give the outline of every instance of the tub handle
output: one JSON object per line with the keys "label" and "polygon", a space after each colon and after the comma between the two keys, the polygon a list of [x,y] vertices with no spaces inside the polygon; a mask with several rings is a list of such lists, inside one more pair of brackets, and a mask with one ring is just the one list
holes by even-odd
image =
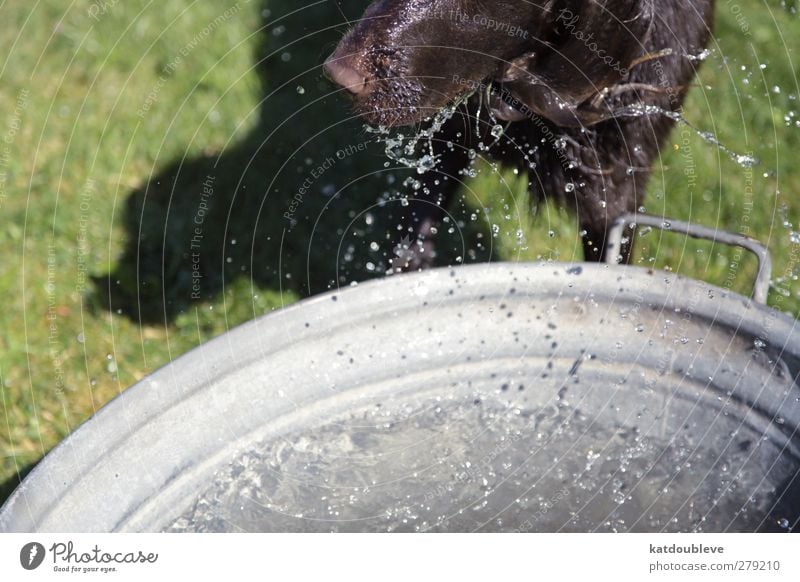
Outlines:
{"label": "tub handle", "polygon": [[758,260],[758,272],[754,283],[752,297],[755,302],[762,304],[766,304],[771,278],[772,267],[770,254],[765,246],[751,238],[698,225],[651,215],[635,214],[626,214],[616,219],[608,231],[606,260],[606,264],[617,265],[621,259],[621,251],[625,228],[630,225],[647,226],[665,231],[683,234],[691,237],[743,248],[755,254]]}

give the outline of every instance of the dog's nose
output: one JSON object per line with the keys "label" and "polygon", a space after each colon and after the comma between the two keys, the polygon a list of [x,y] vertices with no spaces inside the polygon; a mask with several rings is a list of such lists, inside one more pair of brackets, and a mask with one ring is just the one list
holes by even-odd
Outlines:
{"label": "dog's nose", "polygon": [[325,63],[323,69],[327,77],[350,92],[356,95],[362,95],[369,91],[370,77],[351,65],[346,58],[337,57],[333,54]]}

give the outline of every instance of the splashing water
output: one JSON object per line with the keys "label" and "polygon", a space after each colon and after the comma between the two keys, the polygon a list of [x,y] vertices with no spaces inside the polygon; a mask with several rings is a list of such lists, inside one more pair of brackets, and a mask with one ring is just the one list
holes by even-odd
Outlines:
{"label": "splashing water", "polygon": [[759,163],[758,159],[751,155],[747,154],[740,154],[734,151],[723,144],[719,140],[713,133],[704,131],[695,127],[678,112],[664,109],[655,105],[641,103],[637,103],[617,110],[613,113],[615,117],[645,117],[661,115],[665,116],[690,129],[706,142],[716,147],[741,167],[748,168],[755,166]]}
{"label": "splashing water", "polygon": [[778,209],[781,217],[782,222],[782,226],[789,231],[789,239],[791,243],[796,245],[800,245],[800,232],[794,230],[794,225],[789,219],[788,214],[789,210],[787,205],[785,203],[780,205]]}
{"label": "splashing water", "polygon": [[[466,93],[432,117],[424,121],[429,124],[412,135],[406,135],[402,133],[391,135],[390,128],[383,126],[365,126],[365,131],[377,135],[377,142],[385,144],[385,155],[391,160],[401,165],[416,170],[421,176],[437,168],[442,158],[434,152],[433,141],[436,135],[453,116],[460,106],[466,104],[475,94],[479,96],[477,109],[474,115],[476,135],[481,135],[482,111],[491,98],[494,87],[490,82],[484,92],[474,91]],[[491,109],[487,107],[490,125],[489,135],[494,139],[489,143],[480,142],[477,146],[481,152],[489,152],[505,135],[506,129],[494,116]],[[472,148],[469,152],[470,167],[479,154]],[[466,176],[474,177],[477,173],[466,167],[463,171]],[[513,144],[520,151],[525,159],[529,158],[520,146]],[[448,141],[447,146],[451,151],[456,147],[454,143]],[[417,155],[420,144],[424,153]]]}
{"label": "splashing water", "polygon": [[684,54],[683,56],[687,59],[694,62],[700,62],[704,61],[711,55],[711,51],[708,49],[703,49],[700,53],[696,54]]}
{"label": "splashing water", "polygon": [[[466,95],[439,111],[430,121],[429,125],[411,136],[400,133],[392,136],[389,128],[384,126],[374,127],[365,125],[365,130],[369,133],[376,134],[378,142],[385,144],[385,154],[390,160],[407,167],[416,170],[418,174],[424,174],[436,168],[440,161],[441,156],[434,153],[433,144],[434,137],[453,116],[458,108],[472,96],[473,92]],[[416,157],[415,155],[421,142],[428,152]]]}
{"label": "splashing water", "polygon": [[[770,285],[772,290],[787,298],[792,296],[792,292],[789,286],[795,282],[800,281],[800,265],[790,263],[781,276],[775,278],[770,281]],[[789,241],[791,245],[800,245],[800,232],[794,230],[794,225],[789,219],[788,214],[789,210],[787,204],[783,203],[779,205],[778,210],[783,228],[787,230]],[[797,297],[800,298],[800,293]]]}

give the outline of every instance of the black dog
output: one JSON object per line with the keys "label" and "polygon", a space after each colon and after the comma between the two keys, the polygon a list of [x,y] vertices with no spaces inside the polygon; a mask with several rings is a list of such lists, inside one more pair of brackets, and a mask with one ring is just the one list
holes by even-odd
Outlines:
{"label": "black dog", "polygon": [[[639,209],[651,168],[675,120],[668,112],[678,112],[696,71],[697,57],[709,40],[714,0],[376,0],[324,65],[327,75],[352,93],[359,113],[372,125],[397,126],[419,123],[463,95],[476,91],[468,103],[437,135],[434,144],[441,163],[429,181],[429,200],[418,200],[409,216],[409,232],[418,240],[410,268],[428,265],[434,254],[430,234],[458,186],[458,171],[468,164],[467,151],[489,138],[493,126],[506,125],[502,147],[491,155],[527,171],[533,196],[559,196],[578,211],[587,261],[602,259],[607,230],[617,217]],[[625,244],[622,260],[629,261],[630,245]]]}

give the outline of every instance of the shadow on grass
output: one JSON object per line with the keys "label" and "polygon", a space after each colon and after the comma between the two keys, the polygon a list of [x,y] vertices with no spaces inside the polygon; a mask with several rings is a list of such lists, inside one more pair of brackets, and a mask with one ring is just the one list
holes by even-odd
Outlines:
{"label": "shadow on grass", "polygon": [[21,468],[18,473],[12,474],[9,478],[4,481],[0,482],[0,506],[9,498],[20,483],[33,469],[39,462],[38,460]]}
{"label": "shadow on grass", "polygon": [[[307,296],[385,273],[404,207],[395,195],[410,171],[384,167],[387,160],[382,148],[351,113],[348,102],[322,75],[321,65],[346,28],[346,19],[358,18],[366,2],[337,4],[331,0],[300,8],[290,0],[270,0],[261,31],[261,40],[256,59],[263,92],[259,124],[245,139],[218,155],[173,162],[128,198],[123,222],[130,240],[115,271],[93,281],[104,308],[118,310],[143,323],[168,323],[194,303],[213,299],[237,278],[248,277],[257,286]],[[449,263],[462,246],[460,231],[451,243],[440,245],[441,263]]]}

